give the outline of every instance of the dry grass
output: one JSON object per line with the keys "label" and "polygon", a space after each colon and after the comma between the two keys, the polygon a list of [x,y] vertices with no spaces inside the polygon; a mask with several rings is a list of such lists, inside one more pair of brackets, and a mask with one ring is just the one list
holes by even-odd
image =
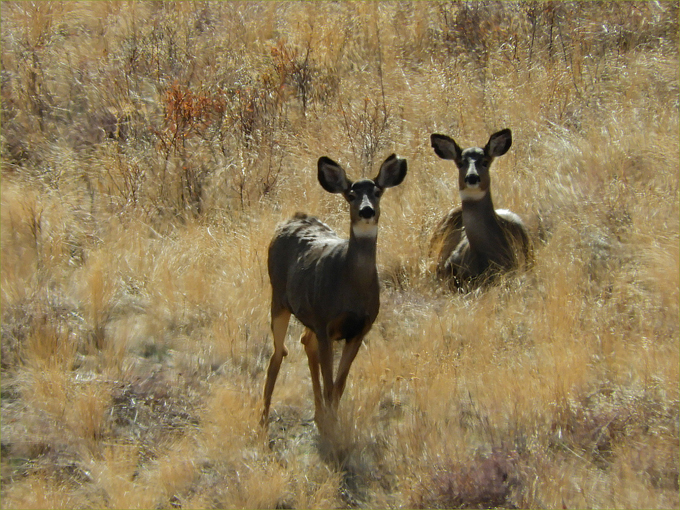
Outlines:
{"label": "dry grass", "polygon": [[[264,2],[2,2],[2,19],[2,507],[7,508],[335,508],[339,507],[678,508],[678,484],[679,411],[678,10],[675,2],[596,3]],[[266,249],[275,225],[299,209],[313,213],[343,233],[347,228],[346,205],[316,183],[315,161],[324,154],[346,165],[353,177],[372,174],[390,151],[407,158],[410,171],[404,185],[389,191],[383,202],[378,258],[383,287],[381,312],[353,366],[334,435],[321,438],[312,422],[312,391],[298,323],[292,323],[287,356],[275,391],[268,437],[257,426],[264,375],[271,349]],[[467,296],[447,293],[434,281],[426,247],[434,224],[457,200],[454,169],[434,156],[427,140],[431,132],[447,132],[465,145],[478,145],[503,126],[513,129],[513,149],[494,164],[493,184],[496,206],[514,210],[526,220],[537,248],[534,268]]]}

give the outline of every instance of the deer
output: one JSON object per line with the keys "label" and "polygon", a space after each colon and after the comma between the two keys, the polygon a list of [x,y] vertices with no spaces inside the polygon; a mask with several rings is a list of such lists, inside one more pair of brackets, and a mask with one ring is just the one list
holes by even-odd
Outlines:
{"label": "deer", "polygon": [[[268,249],[268,270],[271,286],[271,328],[274,345],[267,372],[264,390],[264,406],[260,422],[263,427],[267,427],[272,395],[283,357],[288,353],[284,343],[291,315],[295,316],[305,328],[301,338],[308,360],[314,394],[315,410],[314,420],[320,427],[335,417],[350,369],[365,336],[371,328],[379,312],[379,283],[376,265],[377,239],[381,197],[385,189],[401,184],[407,173],[407,161],[392,154],[382,164],[376,178],[351,181],[342,167],[327,156],[318,160],[318,182],[329,193],[342,194],[349,205],[350,219],[350,239],[342,239],[328,226],[315,217],[299,212],[277,227]],[[333,376],[333,342],[345,340],[335,380]],[[323,381],[322,394],[319,372]]]}
{"label": "deer", "polygon": [[436,258],[436,275],[438,279],[448,282],[452,288],[462,291],[468,291],[493,281],[500,274],[529,264],[532,256],[532,248],[526,227],[518,215],[508,210],[494,208],[490,186],[490,168],[495,158],[505,155],[512,145],[511,129],[503,129],[491,135],[484,148],[474,147],[462,150],[455,140],[443,134],[431,134],[431,144],[438,157],[447,160],[453,160],[458,168],[458,180],[461,205],[451,210],[436,226],[430,244],[430,254]]}

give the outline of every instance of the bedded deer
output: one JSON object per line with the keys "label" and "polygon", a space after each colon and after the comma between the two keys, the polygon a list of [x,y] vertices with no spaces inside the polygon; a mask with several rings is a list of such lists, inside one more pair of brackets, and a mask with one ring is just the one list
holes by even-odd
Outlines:
{"label": "bedded deer", "polygon": [[504,129],[491,135],[486,145],[482,148],[475,147],[462,150],[452,138],[441,134],[431,134],[431,144],[439,158],[455,161],[459,172],[459,191],[462,204],[448,213],[436,227],[431,241],[430,252],[437,260],[436,274],[438,278],[449,281],[453,287],[466,290],[476,287],[500,273],[530,263],[531,247],[526,228],[519,216],[507,210],[494,208],[491,195],[489,170],[494,158],[504,155],[511,148],[512,138],[510,129]]}
{"label": "bedded deer", "polygon": [[[298,213],[291,219],[278,226],[269,247],[268,268],[272,290],[271,313],[271,324],[274,346],[267,373],[264,391],[264,407],[261,419],[263,427],[267,424],[272,394],[283,357],[287,354],[284,342],[291,313],[306,327],[300,341],[304,344],[311,374],[315,403],[315,421],[319,424],[329,416],[334,416],[344,390],[350,367],[365,336],[371,328],[379,310],[379,286],[376,265],[376,254],[380,199],[385,189],[399,185],[405,177],[407,170],[407,161],[392,154],[383,163],[377,176],[373,179],[349,180],[341,166],[327,157],[318,159],[318,180],[322,187],[330,193],[341,193],[350,205],[350,239],[342,239],[324,223],[303,213]],[[333,380],[333,341],[343,339],[345,343],[338,367],[337,378]],[[323,394],[321,389],[319,370],[323,381]]]}

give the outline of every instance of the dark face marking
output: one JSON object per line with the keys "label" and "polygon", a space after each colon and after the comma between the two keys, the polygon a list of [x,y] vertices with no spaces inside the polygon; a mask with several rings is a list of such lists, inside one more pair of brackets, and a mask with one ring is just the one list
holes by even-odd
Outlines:
{"label": "dark face marking", "polygon": [[459,169],[459,190],[469,199],[477,199],[482,198],[488,189],[490,184],[489,168],[493,158],[488,156],[482,148],[470,148],[463,151],[459,160],[456,162]]}
{"label": "dark face marking", "polygon": [[363,179],[351,184],[349,189],[344,195],[350,206],[350,211],[351,223],[356,234],[374,235],[374,228],[366,229],[360,227],[376,227],[379,219],[380,213],[379,203],[383,190],[370,179]]}
{"label": "dark face marking", "polygon": [[432,146],[439,157],[448,160],[454,160],[459,170],[459,188],[462,200],[481,200],[486,194],[490,185],[489,169],[494,159],[503,155],[508,151],[512,144],[512,135],[510,129],[503,129],[491,135],[484,148],[475,147],[462,150],[454,139],[442,134],[432,134],[430,138]]}
{"label": "dark face marking", "polygon": [[350,205],[350,214],[352,230],[357,237],[375,237],[377,233],[377,223],[380,215],[379,202],[384,189],[399,185],[405,178],[407,171],[407,164],[405,160],[392,153],[383,163],[377,176],[373,179],[363,179],[353,182],[347,178],[344,169],[334,161],[326,157],[321,157],[318,161],[318,181],[326,191],[333,193],[342,193]]}

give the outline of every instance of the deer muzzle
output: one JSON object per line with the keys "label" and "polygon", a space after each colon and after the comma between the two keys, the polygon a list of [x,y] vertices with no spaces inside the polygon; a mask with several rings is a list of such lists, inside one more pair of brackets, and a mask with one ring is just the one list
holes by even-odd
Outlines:
{"label": "deer muzzle", "polygon": [[470,172],[466,174],[465,179],[464,179],[466,184],[468,184],[472,186],[478,185],[481,181],[480,177],[479,176],[476,172]]}
{"label": "deer muzzle", "polygon": [[365,206],[361,208],[359,212],[359,216],[364,219],[370,219],[374,217],[375,215],[375,209],[369,206]]}

